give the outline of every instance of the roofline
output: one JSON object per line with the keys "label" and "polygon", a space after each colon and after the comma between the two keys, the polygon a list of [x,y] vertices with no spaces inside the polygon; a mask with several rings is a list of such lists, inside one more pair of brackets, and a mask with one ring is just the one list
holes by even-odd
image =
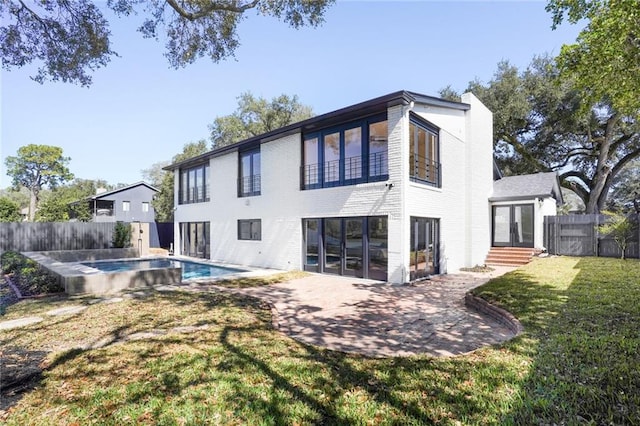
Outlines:
{"label": "roofline", "polygon": [[524,195],[512,196],[490,197],[489,200],[491,202],[514,201],[530,200],[534,200],[537,198],[554,198],[552,193],[548,193],[546,194],[538,194]]}
{"label": "roofline", "polygon": [[470,105],[465,103],[451,101],[404,90],[401,90],[323,114],[264,133],[223,147],[217,148],[200,155],[168,165],[162,170],[170,171],[180,168],[186,165],[202,163],[205,159],[216,157],[239,149],[248,145],[265,143],[275,139],[297,133],[306,130],[311,130],[319,126],[324,127],[321,123],[330,121],[345,116],[355,116],[361,111],[364,116],[375,113],[375,109],[380,109],[398,105],[409,105],[414,102],[432,106],[450,108],[465,111],[470,110]]}
{"label": "roofline", "polygon": [[134,187],[142,185],[146,186],[156,192],[160,192],[158,189],[147,183],[143,181],[140,181],[133,184],[99,194],[95,194],[85,198],[91,200],[102,198],[105,196],[112,195],[119,192],[130,189]]}

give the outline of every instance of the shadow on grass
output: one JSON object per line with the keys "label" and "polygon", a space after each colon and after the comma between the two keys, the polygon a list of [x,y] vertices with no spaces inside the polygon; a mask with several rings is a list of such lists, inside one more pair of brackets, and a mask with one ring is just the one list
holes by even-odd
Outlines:
{"label": "shadow on grass", "polygon": [[[640,334],[637,327],[640,322],[640,262],[632,260],[622,261],[616,259],[586,258],[575,259],[574,276],[564,290],[556,291],[559,285],[545,285],[543,279],[538,288],[547,292],[530,298],[533,306],[543,309],[543,314],[535,318],[535,308],[524,311],[529,318],[527,332],[538,341],[530,372],[522,385],[520,401],[503,420],[509,424],[640,424]],[[553,291],[561,294],[562,304],[553,303]],[[554,267],[552,261],[539,266]],[[535,300],[551,300],[544,304]]]}

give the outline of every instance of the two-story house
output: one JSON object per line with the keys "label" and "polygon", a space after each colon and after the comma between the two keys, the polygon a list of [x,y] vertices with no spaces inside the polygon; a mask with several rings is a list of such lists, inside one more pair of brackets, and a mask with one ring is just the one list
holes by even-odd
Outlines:
{"label": "two-story house", "polygon": [[136,221],[140,222],[151,223],[155,222],[155,212],[152,203],[153,197],[159,190],[144,182],[138,182],[133,184],[108,191],[103,189],[99,189],[96,194],[74,203],[86,203],[91,214],[93,222],[114,222],[119,221],[128,222],[132,222]]}
{"label": "two-story house", "polygon": [[489,199],[493,185],[492,113],[470,92],[462,96],[462,102],[454,102],[407,91],[399,91],[305,120],[168,166],[175,174],[175,253],[231,263],[288,270],[303,270],[376,279],[397,283],[484,263],[491,241]]}

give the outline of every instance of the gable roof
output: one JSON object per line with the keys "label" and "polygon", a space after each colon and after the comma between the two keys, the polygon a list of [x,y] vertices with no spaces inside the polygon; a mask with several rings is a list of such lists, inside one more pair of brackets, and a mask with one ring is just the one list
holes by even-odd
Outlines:
{"label": "gable roof", "polygon": [[385,111],[389,107],[397,105],[408,105],[413,102],[425,105],[448,108],[465,111],[471,109],[469,104],[443,99],[404,90],[402,90],[323,114],[264,133],[230,145],[214,149],[201,155],[166,166],[164,170],[171,171],[182,167],[200,164],[210,158],[234,151],[247,146],[256,145],[299,132],[312,131],[364,117]]}
{"label": "gable roof", "polygon": [[555,199],[558,204],[563,204],[563,198],[559,183],[557,172],[542,172],[540,173],[503,177],[495,181],[493,185],[493,192],[490,201],[500,201],[519,200],[551,197]]}
{"label": "gable roof", "polygon": [[158,189],[145,182],[141,181],[124,187],[118,188],[114,190],[109,191],[87,197],[86,199],[91,200],[104,199],[102,198],[108,197],[119,192],[127,191],[128,190],[140,186],[145,186],[154,191],[159,193]]}

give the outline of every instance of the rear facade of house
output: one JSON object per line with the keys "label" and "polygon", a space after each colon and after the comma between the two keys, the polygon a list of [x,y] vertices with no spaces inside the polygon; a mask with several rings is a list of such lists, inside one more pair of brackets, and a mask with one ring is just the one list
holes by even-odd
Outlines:
{"label": "rear facade of house", "polygon": [[490,209],[488,203],[493,181],[492,136],[492,114],[471,94],[464,94],[461,102],[453,102],[405,91],[400,91],[312,118],[169,166],[175,175],[175,253],[235,264],[289,270],[302,270],[375,279],[395,283],[401,283],[433,274],[444,273],[483,263],[490,244]]}

